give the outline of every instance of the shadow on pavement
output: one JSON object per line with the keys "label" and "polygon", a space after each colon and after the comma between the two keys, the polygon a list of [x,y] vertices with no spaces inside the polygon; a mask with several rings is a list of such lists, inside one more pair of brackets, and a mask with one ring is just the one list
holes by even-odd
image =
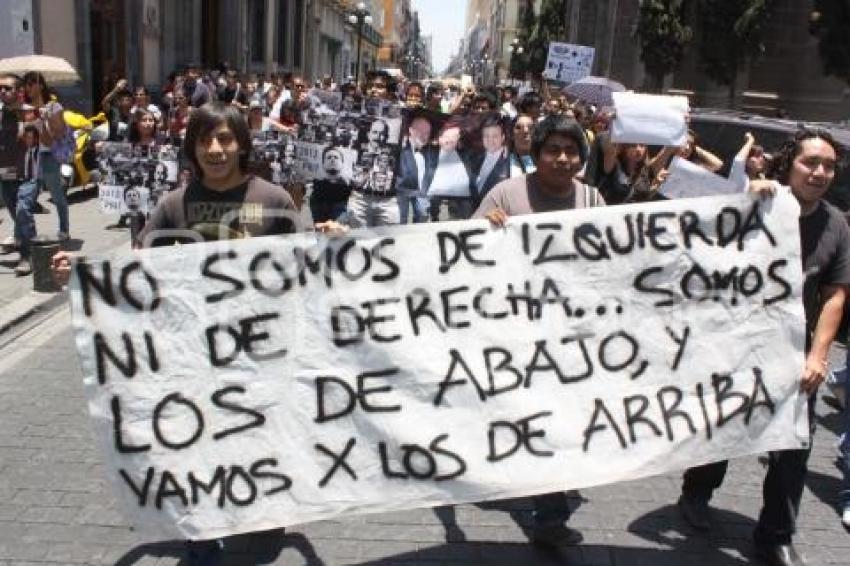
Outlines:
{"label": "shadow on pavement", "polygon": [[[687,563],[691,566],[695,564],[730,565],[749,564],[753,549],[751,535],[756,522],[748,517],[737,513],[712,507],[711,516],[713,527],[710,532],[701,532],[694,529],[685,522],[676,505],[666,505],[642,516],[630,523],[627,529],[630,533],[655,544],[670,548],[671,562],[658,561],[659,564]],[[626,560],[626,564],[639,563],[636,556],[634,562]]]}
{"label": "shadow on pavement", "polygon": [[71,190],[67,195],[67,200],[69,205],[84,202],[98,197],[98,191],[96,187],[92,188]]}
{"label": "shadow on pavement", "polygon": [[805,482],[807,487],[820,501],[829,506],[839,515],[838,505],[839,501],[839,493],[842,488],[842,481],[840,478],[820,473],[809,468]]}
{"label": "shadow on pavement", "polygon": [[[838,437],[844,432],[845,426],[845,420],[843,414],[831,408],[828,408],[824,403],[824,406],[819,408],[816,414],[816,421],[818,426],[825,428],[830,431]],[[827,439],[828,442],[833,442],[833,439]]]}
{"label": "shadow on pavement", "polygon": [[359,562],[359,566],[384,566],[408,564],[445,564],[450,563],[489,564],[513,564],[588,566],[604,566],[618,564],[633,566],[682,566],[739,566],[750,562],[720,552],[683,555],[676,549],[655,549],[593,544],[547,549],[524,543],[449,543],[371,561]]}
{"label": "shadow on pavement", "polygon": [[84,240],[76,238],[72,238],[60,243],[61,250],[73,252],[77,252],[81,250],[84,244]]}
{"label": "shadow on pavement", "polygon": [[[532,497],[479,502],[473,505],[483,510],[491,510],[502,511],[508,514],[525,535],[530,539],[532,534],[533,519],[532,515],[533,507]],[[458,526],[454,506],[435,507],[433,511],[442,524],[445,530],[446,541],[450,543],[464,542],[468,539],[459,525]],[[576,490],[567,491],[568,503],[573,514],[581,505],[588,501]]]}
{"label": "shadow on pavement", "polygon": [[170,541],[140,545],[123,556],[116,562],[116,566],[132,566],[142,563],[148,563],[150,558],[161,558],[165,557],[179,559],[179,566],[242,566],[274,563],[285,548],[292,548],[298,552],[306,564],[323,566],[323,562],[318,556],[309,540],[300,533],[285,534],[281,529],[237,535],[220,540],[194,542],[182,541]]}

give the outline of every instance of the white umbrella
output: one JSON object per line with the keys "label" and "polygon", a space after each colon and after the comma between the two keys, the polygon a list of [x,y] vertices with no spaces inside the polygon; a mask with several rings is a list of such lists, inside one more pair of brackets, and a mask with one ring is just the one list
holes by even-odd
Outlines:
{"label": "white umbrella", "polygon": [[36,71],[41,73],[49,85],[67,85],[80,81],[79,75],[72,65],[63,58],[43,55],[27,55],[0,59],[0,74],[13,74],[19,76],[31,71]]}

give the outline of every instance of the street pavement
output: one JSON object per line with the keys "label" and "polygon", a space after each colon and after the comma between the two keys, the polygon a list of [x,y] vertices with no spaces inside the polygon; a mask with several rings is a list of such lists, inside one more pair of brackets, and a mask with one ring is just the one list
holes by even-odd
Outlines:
{"label": "street pavement", "polygon": [[[538,550],[528,543],[530,503],[522,500],[352,517],[289,527],[284,536],[278,531],[229,538],[215,565],[278,564],[564,564],[590,566],[657,565],[720,566],[754,563],[750,535],[760,507],[763,467],[756,455],[733,462],[725,483],[713,501],[715,528],[710,534],[697,534],[682,521],[675,506],[680,484],[680,473],[573,492],[570,497],[575,512],[569,524],[585,534],[582,546],[551,551]],[[126,524],[106,478],[88,416],[66,302],[0,351],[0,566],[23,565],[113,564],[147,566],[187,564],[187,548],[183,541],[150,542],[143,539]],[[841,475],[835,465],[835,439],[842,422],[838,414],[821,402],[818,407],[818,426],[800,518],[796,542],[811,564],[850,564],[850,536],[841,527],[836,507]],[[127,243],[127,231],[106,231],[94,198],[72,204],[72,234],[80,239],[79,247],[86,253],[100,253]],[[30,279],[0,273],[0,299],[13,302],[29,292]],[[55,215],[38,217],[45,233],[55,231]],[[8,227],[8,219],[0,227],[0,237]]]}
{"label": "street pavement", "polygon": [[[123,245],[129,249],[129,232],[125,229],[108,231],[104,227],[118,219],[105,216],[100,212],[95,190],[86,191],[75,189],[69,193],[71,239],[64,244],[65,249],[88,254],[101,254]],[[33,284],[33,275],[19,277],[14,274],[14,268],[17,264],[19,257],[17,253],[0,255],[0,311],[20,299],[32,294]],[[47,239],[55,239],[58,228],[58,219],[53,206],[48,200],[48,194],[42,192],[39,199],[46,210],[46,214],[35,214],[38,236]],[[0,241],[11,235],[13,230],[13,224],[4,206],[0,214]]]}
{"label": "street pavement", "polygon": [[[750,534],[760,506],[763,468],[756,455],[733,462],[725,483],[714,501],[715,532],[705,535],[694,532],[680,519],[675,503],[680,488],[679,473],[591,489],[572,494],[571,501],[576,509],[570,524],[585,534],[583,545],[549,553],[532,548],[524,530],[530,523],[530,504],[523,500],[360,516],[289,527],[284,537],[278,532],[229,538],[217,564],[518,564],[731,566],[751,563]],[[106,481],[86,409],[81,375],[73,345],[67,304],[0,352],[0,566],[43,564],[111,564],[148,566],[186,564],[186,546],[180,541],[151,543],[138,537],[123,520],[110,485]],[[821,402],[818,412],[818,431],[802,505],[797,542],[812,565],[850,563],[850,537],[841,527],[835,508],[840,476],[835,464],[834,442],[841,418]]]}

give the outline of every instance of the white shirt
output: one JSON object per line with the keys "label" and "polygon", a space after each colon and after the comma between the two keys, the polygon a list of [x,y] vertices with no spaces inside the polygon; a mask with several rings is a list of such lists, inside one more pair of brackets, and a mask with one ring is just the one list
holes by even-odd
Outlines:
{"label": "white shirt", "polygon": [[441,148],[436,170],[428,191],[428,196],[445,197],[470,197],[469,184],[470,180],[466,168],[457,151],[444,152]]}
{"label": "white shirt", "polygon": [[423,189],[424,176],[425,172],[425,161],[424,156],[421,152],[422,148],[421,147],[417,148],[411,144],[411,148],[413,152],[414,159],[417,167],[418,184],[417,186],[420,191]]}
{"label": "white shirt", "polygon": [[502,156],[504,149],[496,152],[487,152],[476,182],[477,187],[480,191],[495,167],[498,161]]}
{"label": "white shirt", "polygon": [[291,92],[287,89],[283,89],[281,93],[278,97],[268,114],[271,118],[279,119],[282,106],[288,101],[292,100]]}

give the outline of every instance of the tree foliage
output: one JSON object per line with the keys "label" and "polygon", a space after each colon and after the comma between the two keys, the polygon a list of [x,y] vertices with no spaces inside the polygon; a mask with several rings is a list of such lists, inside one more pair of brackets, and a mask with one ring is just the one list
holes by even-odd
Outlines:
{"label": "tree foliage", "polygon": [[774,0],[698,0],[698,15],[700,26],[699,54],[702,66],[709,77],[717,83],[730,86],[730,98],[734,97],[737,75],[740,68],[747,60],[759,57],[764,51],[763,34]]}
{"label": "tree foliage", "polygon": [[523,47],[523,53],[514,53],[511,60],[511,76],[522,79],[528,67],[528,48],[530,45],[530,39],[536,27],[537,18],[535,14],[532,2],[527,2],[521,8],[519,27],[519,31],[517,37],[519,40],[519,45]]}
{"label": "tree foliage", "polygon": [[676,69],[683,56],[686,45],[691,41],[693,34],[691,27],[686,24],[683,0],[645,0],[641,5],[636,34],[640,38],[641,50],[640,58],[653,82],[652,89],[657,91],[661,89],[664,77]]}
{"label": "tree foliage", "polygon": [[524,53],[520,56],[514,56],[514,70],[529,71],[537,76],[541,75],[545,67],[550,42],[564,42],[567,37],[567,21],[566,4],[564,0],[542,0],[539,15],[535,16],[532,1],[527,2],[523,10],[520,27],[519,39],[524,48]]}
{"label": "tree foliage", "polygon": [[837,77],[850,84],[850,0],[815,0],[814,7],[810,20],[810,32],[819,39],[819,51],[825,74]]}

